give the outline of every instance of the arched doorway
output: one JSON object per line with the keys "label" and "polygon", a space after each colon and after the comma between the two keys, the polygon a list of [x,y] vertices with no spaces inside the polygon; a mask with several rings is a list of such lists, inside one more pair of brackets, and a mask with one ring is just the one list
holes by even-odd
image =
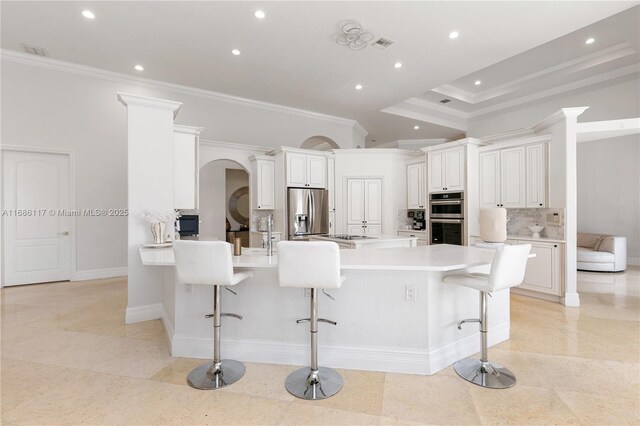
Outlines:
{"label": "arched doorway", "polygon": [[301,148],[322,151],[329,151],[333,149],[338,149],[339,147],[337,143],[331,139],[327,137],[323,136],[314,136],[307,139],[302,143]]}
{"label": "arched doorway", "polygon": [[199,202],[200,236],[206,238],[216,238],[220,240],[227,240],[227,231],[237,232],[237,237],[243,238],[243,245],[248,247],[250,218],[249,173],[239,162],[227,159],[217,159],[202,166],[199,172]]}

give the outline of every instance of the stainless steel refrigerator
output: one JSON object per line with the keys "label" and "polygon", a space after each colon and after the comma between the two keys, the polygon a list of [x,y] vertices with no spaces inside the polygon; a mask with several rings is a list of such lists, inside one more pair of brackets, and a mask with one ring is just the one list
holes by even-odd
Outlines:
{"label": "stainless steel refrigerator", "polygon": [[328,202],[328,191],[323,189],[315,189],[289,188],[287,200],[288,218],[288,240],[307,240],[310,235],[325,234],[329,233]]}

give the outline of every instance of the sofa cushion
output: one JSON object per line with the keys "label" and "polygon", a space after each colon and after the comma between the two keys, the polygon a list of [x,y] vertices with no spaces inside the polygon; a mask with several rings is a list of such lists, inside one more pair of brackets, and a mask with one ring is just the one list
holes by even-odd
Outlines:
{"label": "sofa cushion", "polygon": [[601,251],[595,251],[591,249],[583,247],[577,247],[577,262],[600,263],[614,263],[615,257],[613,253]]}
{"label": "sofa cushion", "polygon": [[600,243],[602,239],[602,235],[598,234],[584,233],[577,233],[577,246],[592,249],[597,250]]}

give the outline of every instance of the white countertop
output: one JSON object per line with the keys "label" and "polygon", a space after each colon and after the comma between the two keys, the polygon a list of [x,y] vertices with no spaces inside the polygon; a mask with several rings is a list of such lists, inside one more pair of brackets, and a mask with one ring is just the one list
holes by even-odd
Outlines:
{"label": "white countertop", "polygon": [[[529,235],[507,235],[507,240],[514,240],[533,241],[537,241],[553,243],[565,243],[565,240],[543,237],[535,238]],[[481,238],[478,236],[472,236],[472,238]]]}
{"label": "white countertop", "polygon": [[388,242],[399,241],[416,240],[417,242],[417,237],[404,236],[400,236],[391,234],[387,234],[374,237],[369,237],[365,239],[357,239],[349,240],[334,238],[328,236],[314,235],[309,238],[313,240],[318,240],[331,241],[339,243],[344,243],[356,245],[365,244],[379,243],[382,241]]}
{"label": "white countertop", "polygon": [[[341,250],[341,270],[391,270],[438,272],[445,272],[490,264],[496,251],[474,247],[447,245],[439,245],[405,248],[395,248],[364,250]],[[266,256],[264,249],[250,248],[244,250],[242,255],[233,257],[234,267],[241,268],[275,268],[277,264],[277,253],[270,257]],[[172,248],[147,248],[141,247],[139,251],[143,265],[158,266],[173,266],[175,262]]]}

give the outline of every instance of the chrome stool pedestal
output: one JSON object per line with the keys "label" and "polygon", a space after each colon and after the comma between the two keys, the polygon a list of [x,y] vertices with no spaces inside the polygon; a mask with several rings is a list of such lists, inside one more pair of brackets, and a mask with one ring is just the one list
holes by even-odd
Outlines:
{"label": "chrome stool pedestal", "polygon": [[480,322],[481,350],[481,355],[480,359],[465,358],[454,363],[454,369],[459,376],[466,380],[479,386],[496,389],[502,389],[509,388],[515,385],[516,381],[515,374],[508,369],[500,365],[489,362],[487,352],[487,299],[488,293],[480,291],[480,312],[481,316],[480,320],[474,319],[469,319],[461,321],[458,325],[458,329],[461,329],[462,324],[466,322]]}
{"label": "chrome stool pedestal", "polygon": [[341,389],[344,383],[343,379],[339,373],[333,369],[324,367],[318,367],[317,356],[317,342],[318,322],[324,322],[336,325],[334,321],[318,318],[317,313],[318,309],[317,292],[317,288],[311,288],[310,315],[308,319],[297,320],[297,323],[306,322],[310,322],[311,345],[311,360],[310,367],[306,367],[296,370],[288,376],[285,382],[285,387],[289,393],[299,398],[309,400],[319,400],[328,398],[338,393]]}

